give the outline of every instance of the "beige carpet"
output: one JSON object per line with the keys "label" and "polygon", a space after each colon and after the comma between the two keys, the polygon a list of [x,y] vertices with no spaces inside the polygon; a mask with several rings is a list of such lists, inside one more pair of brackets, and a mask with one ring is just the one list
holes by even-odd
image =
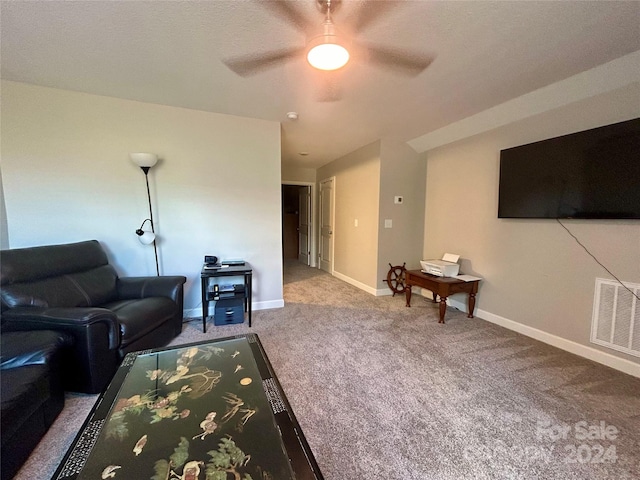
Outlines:
{"label": "beige carpet", "polygon": [[[295,263],[285,265],[285,308],[254,312],[252,330],[246,324],[215,327],[210,323],[205,336],[198,320],[188,323],[173,345],[251,332],[258,334],[326,479],[354,479],[633,479],[640,470],[640,380],[483,321],[449,309],[445,326],[437,323],[438,308],[429,300],[414,296],[412,308],[405,308],[403,297],[375,297],[319,271]],[[88,411],[93,397],[71,396],[62,414],[17,478],[22,479],[49,478]]]}

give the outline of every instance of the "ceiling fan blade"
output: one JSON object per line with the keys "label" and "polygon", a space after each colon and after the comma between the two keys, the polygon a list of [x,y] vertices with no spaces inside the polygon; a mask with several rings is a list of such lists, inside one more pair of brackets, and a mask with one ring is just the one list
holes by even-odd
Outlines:
{"label": "ceiling fan blade", "polygon": [[405,50],[386,47],[382,47],[366,43],[359,43],[359,50],[367,61],[396,69],[402,73],[412,76],[418,75],[430,65],[435,59],[435,55],[410,52]]}
{"label": "ceiling fan blade", "polygon": [[304,48],[295,47],[297,48],[284,49],[263,54],[254,54],[242,56],[224,60],[222,62],[231,70],[242,77],[253,75],[270,68],[274,67],[278,64],[297,57],[303,53]]}
{"label": "ceiling fan blade", "polygon": [[401,8],[404,2],[388,0],[381,1],[378,0],[374,1],[361,1],[360,6],[357,11],[350,15],[347,21],[352,27],[356,33],[361,32],[377,21],[384,18],[387,13],[394,9]]}
{"label": "ceiling fan blade", "polygon": [[272,13],[298,28],[303,33],[307,34],[309,30],[317,26],[308,19],[298,8],[294,6],[296,2],[288,0],[259,0],[258,3],[272,12]]}

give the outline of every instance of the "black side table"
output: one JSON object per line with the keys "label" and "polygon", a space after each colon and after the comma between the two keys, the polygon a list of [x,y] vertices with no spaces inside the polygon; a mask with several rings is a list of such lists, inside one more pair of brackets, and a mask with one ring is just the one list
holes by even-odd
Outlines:
{"label": "black side table", "polygon": [[252,269],[246,265],[241,266],[230,266],[223,268],[208,269],[204,265],[201,274],[202,309],[203,333],[206,333],[206,322],[209,310],[209,302],[214,301],[208,287],[211,279],[222,277],[238,277],[242,276],[244,279],[244,293],[240,294],[244,296],[244,311],[248,313],[248,323],[251,328],[252,301]]}

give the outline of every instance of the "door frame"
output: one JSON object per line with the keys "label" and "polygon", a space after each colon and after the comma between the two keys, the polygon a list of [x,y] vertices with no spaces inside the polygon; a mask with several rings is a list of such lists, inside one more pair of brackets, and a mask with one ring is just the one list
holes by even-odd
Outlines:
{"label": "door frame", "polygon": [[[330,237],[331,247],[331,270],[330,274],[334,276],[335,266],[335,241],[336,221],[335,208],[336,176],[331,176],[318,181],[319,190],[318,195],[320,195],[321,187],[322,183],[329,181],[331,181],[332,185],[330,199],[331,216],[333,225],[332,226],[333,232]],[[322,228],[320,214],[318,212],[318,238],[317,240],[319,248],[321,242]],[[319,259],[320,253],[318,249],[318,259],[317,268],[321,270],[321,263]],[[321,203],[321,199],[318,196],[319,202],[317,203]]]}
{"label": "door frame", "polygon": [[317,243],[316,238],[317,224],[316,189],[317,187],[315,182],[291,181],[282,181],[281,185],[300,186],[310,187],[310,200],[311,204],[310,221],[309,246],[311,251],[310,266],[312,267],[316,267],[317,257]]}

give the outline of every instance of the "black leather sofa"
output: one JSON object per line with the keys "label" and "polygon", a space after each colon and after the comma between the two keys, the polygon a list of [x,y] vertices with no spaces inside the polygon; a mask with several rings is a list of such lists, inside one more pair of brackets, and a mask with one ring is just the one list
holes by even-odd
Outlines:
{"label": "black leather sofa", "polygon": [[63,332],[41,330],[39,331],[5,332],[0,333],[1,383],[1,400],[0,425],[1,431],[0,462],[1,466],[0,477],[8,480],[14,476],[51,425],[64,406],[64,393],[61,377],[61,366],[64,356],[73,343],[73,337]]}
{"label": "black leather sofa", "polygon": [[5,329],[14,331],[51,330],[66,332],[73,337],[74,345],[69,356],[65,356],[62,372],[65,390],[89,393],[98,393],[108,384],[124,355],[129,352],[164,346],[181,332],[183,316],[183,285],[187,279],[183,276],[137,277],[119,277],[98,241],[92,240],[76,243],[5,250],[1,251],[0,276],[2,315]]}

